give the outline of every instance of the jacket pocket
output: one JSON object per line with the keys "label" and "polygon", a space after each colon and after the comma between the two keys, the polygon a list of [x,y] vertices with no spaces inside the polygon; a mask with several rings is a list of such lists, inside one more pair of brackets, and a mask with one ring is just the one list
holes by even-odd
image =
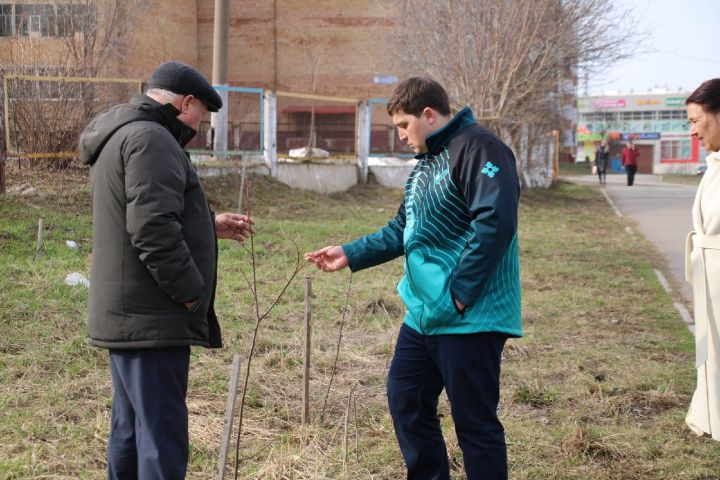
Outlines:
{"label": "jacket pocket", "polygon": [[418,330],[420,330],[420,323],[423,312],[423,304],[415,295],[410,286],[407,275],[404,275],[398,285],[397,290],[399,295],[405,305],[406,309],[405,321]]}
{"label": "jacket pocket", "polygon": [[416,302],[422,304],[423,308],[421,320],[422,328],[433,328],[455,322],[460,317],[455,308],[449,290],[450,275],[441,262],[431,256],[417,250],[415,250],[407,255],[406,271],[409,273],[408,278],[410,290]]}
{"label": "jacket pocket", "polygon": [[430,328],[452,325],[457,322],[463,315],[458,311],[448,287],[442,289],[440,296],[435,299],[435,301],[427,305],[423,312],[423,325]]}

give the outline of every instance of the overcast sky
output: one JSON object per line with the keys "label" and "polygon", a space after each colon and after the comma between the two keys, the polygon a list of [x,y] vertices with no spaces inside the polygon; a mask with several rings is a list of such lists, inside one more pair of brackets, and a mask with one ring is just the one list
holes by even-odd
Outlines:
{"label": "overcast sky", "polygon": [[[593,75],[586,88],[590,94],[601,94],[605,91],[618,90],[623,93],[643,93],[654,87],[666,87],[673,91],[692,91],[704,80],[720,77],[720,0],[615,0],[619,4],[626,5],[636,10],[636,16],[640,21],[638,27],[647,29],[651,35],[646,46],[654,53],[644,53],[632,59],[617,63],[602,74]],[[580,94],[585,93],[584,81],[580,80]]]}

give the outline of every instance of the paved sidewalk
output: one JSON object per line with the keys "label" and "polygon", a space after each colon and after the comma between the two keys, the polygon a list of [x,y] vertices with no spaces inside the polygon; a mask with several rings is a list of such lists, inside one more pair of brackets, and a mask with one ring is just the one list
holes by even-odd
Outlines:
{"label": "paved sidewalk", "polygon": [[[634,186],[664,186],[668,187],[683,186],[688,186],[676,184],[663,183],[661,175],[645,174],[636,174],[634,184]],[[599,180],[597,175],[580,175],[578,176],[571,176],[561,177],[565,180],[570,182],[595,185],[599,185]],[[607,175],[607,186],[623,186],[627,187],[627,178],[625,174],[611,174]]]}

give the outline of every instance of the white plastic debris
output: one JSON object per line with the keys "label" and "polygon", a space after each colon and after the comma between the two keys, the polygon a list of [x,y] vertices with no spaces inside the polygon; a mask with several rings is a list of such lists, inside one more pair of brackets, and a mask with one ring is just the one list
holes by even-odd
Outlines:
{"label": "white plastic debris", "polygon": [[64,281],[66,285],[73,286],[81,285],[89,288],[90,284],[88,279],[82,274],[78,272],[72,272],[66,276]]}
{"label": "white plastic debris", "polygon": [[325,158],[329,157],[329,152],[325,150],[318,148],[314,148],[310,149],[310,153],[308,156],[308,151],[306,147],[301,148],[289,150],[288,156],[294,158],[308,158],[306,157],[315,158]]}
{"label": "white plastic debris", "polygon": [[78,243],[72,240],[66,240],[66,246],[71,249],[78,249]]}
{"label": "white plastic debris", "polygon": [[415,166],[419,160],[413,158],[384,157],[368,157],[368,166]]}

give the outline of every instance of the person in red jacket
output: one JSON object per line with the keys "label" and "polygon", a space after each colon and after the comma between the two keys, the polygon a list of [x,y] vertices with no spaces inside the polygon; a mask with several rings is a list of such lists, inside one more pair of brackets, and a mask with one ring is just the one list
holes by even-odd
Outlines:
{"label": "person in red jacket", "polygon": [[632,142],[633,141],[628,141],[625,147],[622,152],[622,166],[624,166],[626,170],[627,176],[627,186],[633,186],[635,174],[637,170],[637,159],[641,153],[637,150]]}

